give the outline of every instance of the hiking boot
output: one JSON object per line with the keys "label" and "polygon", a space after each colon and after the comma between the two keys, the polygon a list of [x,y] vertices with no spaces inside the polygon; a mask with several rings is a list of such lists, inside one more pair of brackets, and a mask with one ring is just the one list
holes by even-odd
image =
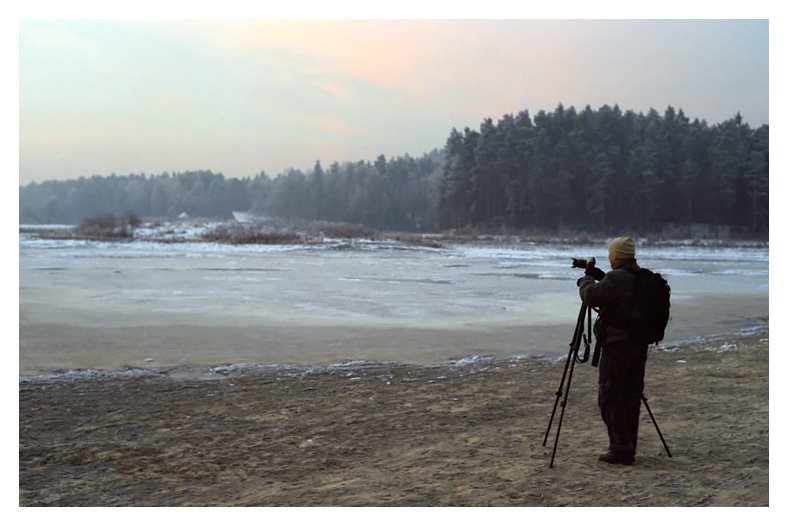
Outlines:
{"label": "hiking boot", "polygon": [[599,456],[599,460],[608,463],[613,464],[632,465],[634,462],[634,455],[608,450],[603,454]]}

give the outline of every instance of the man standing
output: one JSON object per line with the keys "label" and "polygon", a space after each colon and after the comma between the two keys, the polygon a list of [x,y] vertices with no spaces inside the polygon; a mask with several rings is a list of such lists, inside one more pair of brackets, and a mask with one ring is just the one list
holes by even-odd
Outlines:
{"label": "man standing", "polygon": [[598,404],[609,435],[609,449],[598,459],[608,463],[629,465],[634,462],[638,432],[638,427],[648,345],[635,342],[623,327],[630,314],[632,296],[639,267],[635,258],[635,244],[632,238],[620,237],[610,241],[608,257],[612,270],[605,274],[598,270],[593,270],[578,281],[580,296],[587,305],[601,309],[595,325],[595,336],[602,345],[602,354],[599,366]]}

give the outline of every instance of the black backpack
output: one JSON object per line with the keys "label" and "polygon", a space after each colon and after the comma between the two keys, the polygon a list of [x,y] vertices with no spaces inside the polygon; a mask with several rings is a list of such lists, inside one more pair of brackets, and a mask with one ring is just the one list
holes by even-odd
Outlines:
{"label": "black backpack", "polygon": [[648,269],[640,268],[638,271],[627,269],[636,276],[631,303],[630,316],[625,320],[611,320],[611,324],[625,330],[633,340],[640,344],[656,344],[663,340],[665,331],[669,318],[671,289],[665,277]]}

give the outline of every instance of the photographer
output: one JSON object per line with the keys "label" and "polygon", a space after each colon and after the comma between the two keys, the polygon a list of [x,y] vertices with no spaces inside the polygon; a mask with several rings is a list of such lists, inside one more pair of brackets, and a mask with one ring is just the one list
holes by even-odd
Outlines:
{"label": "photographer", "polygon": [[634,342],[626,331],[617,325],[617,321],[628,317],[637,272],[639,268],[635,258],[635,244],[632,238],[620,237],[610,241],[608,258],[612,269],[608,274],[592,266],[578,282],[580,296],[585,303],[600,310],[600,314],[595,323],[595,335],[602,348],[599,370],[598,404],[609,435],[609,449],[598,459],[608,463],[629,465],[634,462],[637,441],[641,399],[644,387],[644,377],[648,345]]}

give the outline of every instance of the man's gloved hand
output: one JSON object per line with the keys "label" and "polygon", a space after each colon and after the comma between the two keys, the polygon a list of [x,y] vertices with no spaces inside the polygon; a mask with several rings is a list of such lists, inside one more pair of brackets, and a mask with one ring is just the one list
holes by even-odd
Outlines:
{"label": "man's gloved hand", "polygon": [[594,280],[599,281],[605,277],[606,273],[600,269],[596,267],[586,269],[585,275],[593,278]]}

